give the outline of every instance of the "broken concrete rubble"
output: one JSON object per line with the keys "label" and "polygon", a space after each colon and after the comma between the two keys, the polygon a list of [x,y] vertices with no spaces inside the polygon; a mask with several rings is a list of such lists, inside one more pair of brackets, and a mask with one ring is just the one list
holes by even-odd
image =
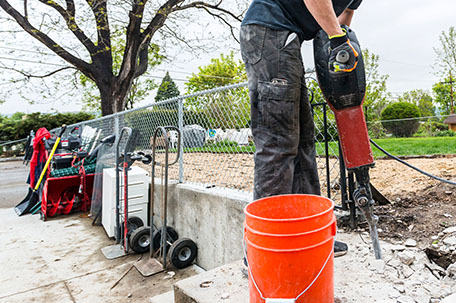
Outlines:
{"label": "broken concrete rubble", "polygon": [[[384,242],[381,243],[384,256],[384,260],[375,260],[367,240],[368,235],[338,232],[337,239],[351,244],[347,255],[335,259],[335,303],[441,303],[456,302],[446,298],[456,293],[456,279],[449,277],[448,271],[443,269],[429,260],[423,250],[413,247],[406,247],[404,242],[392,244]],[[246,278],[242,283],[241,269],[242,265],[242,260],[228,266],[228,265],[182,281],[175,285],[179,300],[185,295],[187,301],[175,301],[175,303],[192,302],[204,303],[215,302],[230,302],[247,303],[248,289]],[[414,261],[409,265],[404,264],[399,257],[401,253],[410,257]],[[199,284],[205,281],[212,281],[210,287],[202,289]],[[398,245],[402,245],[401,251],[395,250]],[[432,271],[437,272],[435,276]],[[228,295],[228,299],[223,299]]]}
{"label": "broken concrete rubble", "polygon": [[446,269],[451,265],[456,263],[456,226],[452,226],[445,229],[436,236],[432,236],[432,244],[424,250],[429,259],[444,269]]}

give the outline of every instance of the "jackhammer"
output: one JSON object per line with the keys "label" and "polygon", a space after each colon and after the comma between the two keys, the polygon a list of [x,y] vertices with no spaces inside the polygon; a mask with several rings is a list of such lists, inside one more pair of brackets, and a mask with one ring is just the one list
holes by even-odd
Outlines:
{"label": "jackhammer", "polygon": [[[382,259],[377,230],[378,217],[374,215],[372,210],[374,202],[369,182],[369,169],[374,166],[374,161],[362,105],[364,101],[366,89],[365,69],[361,51],[358,40],[354,32],[348,26],[342,26],[346,31],[349,40],[359,55],[357,67],[352,72],[337,72],[331,71],[328,65],[330,54],[330,43],[327,35],[322,29],[314,40],[314,50],[315,66],[317,77],[321,91],[335,116],[343,158],[348,171],[355,173],[357,186],[353,193],[354,201],[368,223],[376,259]],[[337,54],[336,60],[342,64],[346,63],[347,55],[342,51]]]}

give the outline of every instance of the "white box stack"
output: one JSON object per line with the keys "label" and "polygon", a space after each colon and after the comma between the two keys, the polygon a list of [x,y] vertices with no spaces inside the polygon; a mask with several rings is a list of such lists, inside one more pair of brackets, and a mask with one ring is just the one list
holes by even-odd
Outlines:
{"label": "white box stack", "polygon": [[[143,222],[145,226],[148,222],[148,202],[149,174],[143,169],[133,165],[128,172],[128,213],[129,217],[134,216],[139,217]],[[116,181],[115,168],[103,169],[103,182],[102,211],[102,224],[108,236],[113,238],[115,235],[115,220]],[[123,207],[124,203],[123,194],[124,190],[123,173],[120,171],[120,178],[119,182],[120,186],[120,210],[121,214],[120,222],[123,222]]]}

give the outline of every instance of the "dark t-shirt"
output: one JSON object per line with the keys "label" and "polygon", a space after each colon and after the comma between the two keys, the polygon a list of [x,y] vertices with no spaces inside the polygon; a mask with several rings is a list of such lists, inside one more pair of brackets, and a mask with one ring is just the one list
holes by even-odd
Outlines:
{"label": "dark t-shirt", "polygon": [[[301,42],[305,40],[310,40],[314,38],[316,34],[321,28],[306,7],[303,0],[253,0],[241,25],[255,24],[260,25],[277,30],[288,30],[297,33]],[[338,17],[346,8],[354,9],[358,8],[362,0],[332,0],[335,13]]]}

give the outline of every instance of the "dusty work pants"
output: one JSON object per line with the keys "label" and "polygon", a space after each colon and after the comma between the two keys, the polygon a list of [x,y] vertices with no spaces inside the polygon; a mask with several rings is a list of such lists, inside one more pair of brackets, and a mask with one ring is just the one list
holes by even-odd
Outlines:
{"label": "dusty work pants", "polygon": [[300,50],[301,46],[299,40],[296,35],[288,31],[278,31],[257,25],[247,25],[241,27],[240,39],[242,57],[246,66],[251,104],[251,127],[256,150],[254,158],[255,165],[254,172],[254,199],[275,195],[295,193],[320,194],[320,187],[316,163],[316,156],[314,138],[314,125],[304,77],[304,69]]}

